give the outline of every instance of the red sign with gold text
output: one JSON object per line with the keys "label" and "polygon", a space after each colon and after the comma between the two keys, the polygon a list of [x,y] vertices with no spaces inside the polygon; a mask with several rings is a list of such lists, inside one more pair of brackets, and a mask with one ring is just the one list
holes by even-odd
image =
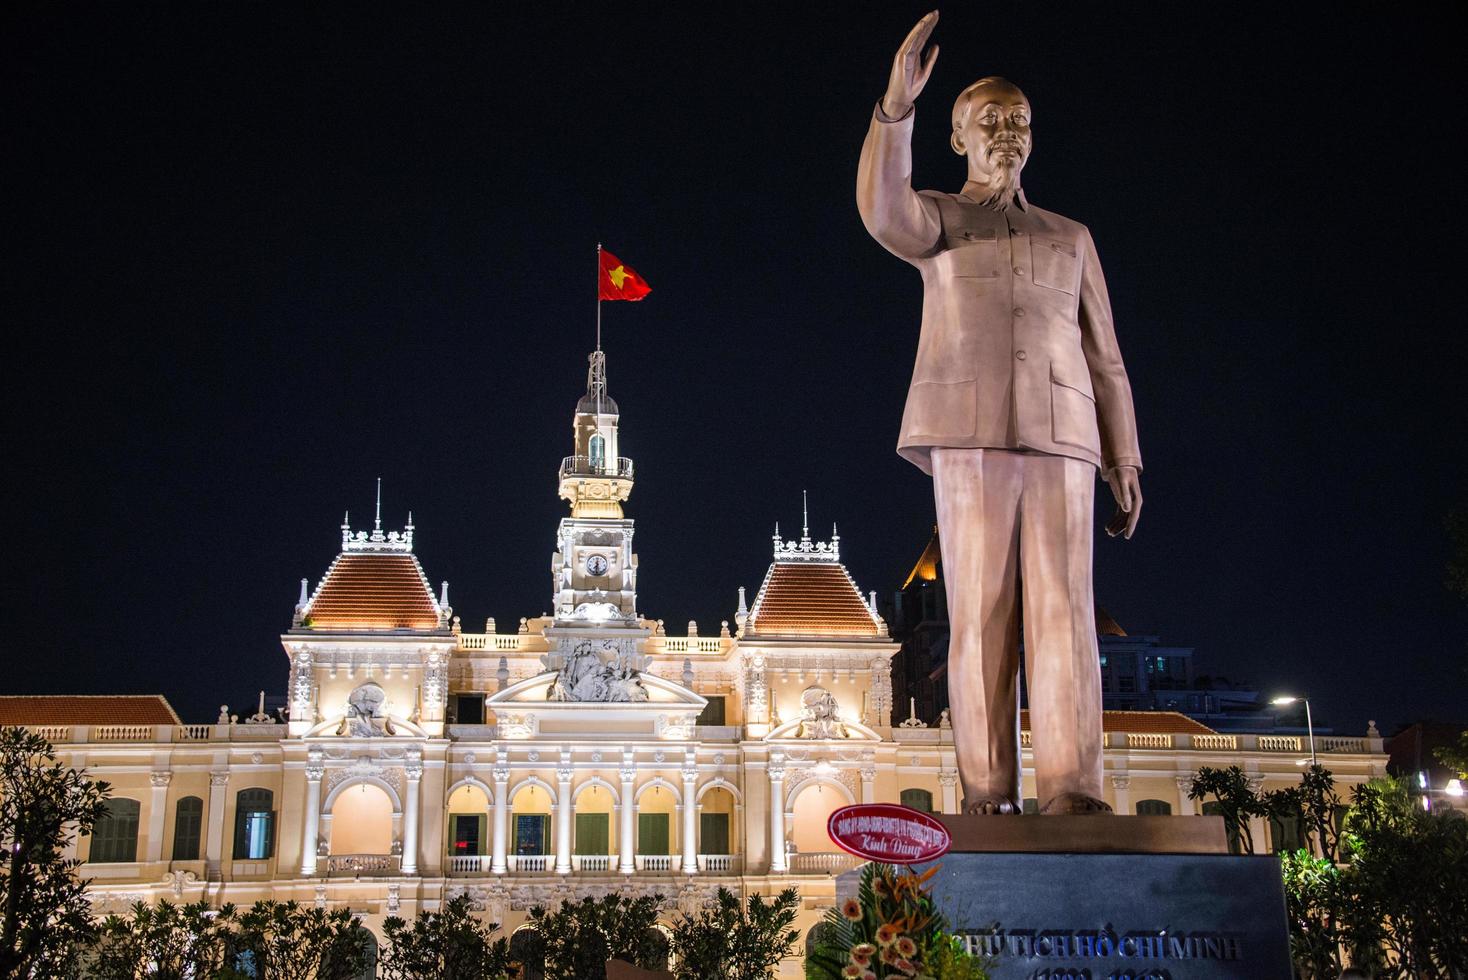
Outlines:
{"label": "red sign with gold text", "polygon": [[872,861],[893,864],[914,864],[932,860],[946,853],[951,845],[951,837],[944,825],[928,814],[902,805],[882,803],[849,805],[836,810],[828,818],[828,835],[837,846],[851,854]]}

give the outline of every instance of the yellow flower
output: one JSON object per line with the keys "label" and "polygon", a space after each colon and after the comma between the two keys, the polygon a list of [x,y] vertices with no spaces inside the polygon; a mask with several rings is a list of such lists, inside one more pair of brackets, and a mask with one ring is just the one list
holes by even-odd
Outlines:
{"label": "yellow flower", "polygon": [[860,921],[864,915],[860,903],[855,899],[849,899],[841,905],[841,913],[844,918],[853,921]]}
{"label": "yellow flower", "polygon": [[896,948],[899,954],[905,958],[911,959],[917,952],[917,947],[915,942],[908,936],[902,936],[896,942]]}
{"label": "yellow flower", "polygon": [[890,945],[899,937],[899,931],[894,925],[887,923],[879,927],[876,933],[875,938],[879,945],[885,947]]}

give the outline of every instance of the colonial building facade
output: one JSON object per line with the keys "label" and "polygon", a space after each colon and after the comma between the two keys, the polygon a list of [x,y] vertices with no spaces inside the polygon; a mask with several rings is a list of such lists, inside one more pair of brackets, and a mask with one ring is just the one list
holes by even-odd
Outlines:
{"label": "colonial building facade", "polygon": [[[413,549],[413,523],[398,531],[341,527],[340,553],[314,587],[306,581],[282,642],[288,676],[286,718],[221,716],[215,724],[183,725],[162,698],[0,698],[0,722],[29,724],[54,741],[65,761],[113,784],[112,813],[78,848],[99,910],[158,900],[247,904],[264,897],[352,908],[375,933],[386,915],[410,916],[460,893],[513,933],[534,905],[615,891],[662,894],[670,917],[708,901],[716,888],[769,893],[794,885],[803,895],[801,927],[809,930],[833,901],[833,876],[855,863],[826,839],[826,816],[852,802],[891,801],[952,814],[960,801],[951,732],[945,718],[894,722],[890,660],[896,648],[871,596],[863,596],[842,562],[840,539],[773,538],[769,570],[752,602],[741,591],[737,614],[714,635],[673,636],[640,612],[633,521],[623,512],[634,486],[634,462],[621,454],[619,409],[607,390],[604,358],[597,352],[573,420],[573,451],[559,463],[558,490],[570,507],[554,535],[551,612],[504,631],[464,632],[443,591],[435,593]],[[1266,789],[1296,783],[1309,748],[1299,736],[1220,734],[1180,714],[1109,711],[1105,716],[1108,801],[1120,812],[1194,814],[1187,785],[1198,766],[1240,765]],[[1318,739],[1322,760],[1347,784],[1382,774],[1386,761],[1379,737]],[[1026,790],[1034,796],[1025,732]]]}

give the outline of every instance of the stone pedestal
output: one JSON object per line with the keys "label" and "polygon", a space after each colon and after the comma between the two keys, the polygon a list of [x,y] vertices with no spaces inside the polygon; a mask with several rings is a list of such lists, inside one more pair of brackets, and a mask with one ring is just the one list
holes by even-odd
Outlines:
{"label": "stone pedestal", "polygon": [[[1291,980],[1282,879],[1276,857],[1228,855],[1221,818],[1094,816],[940,817],[954,837],[954,847],[929,883],[939,909],[973,952],[991,959],[993,980]],[[857,868],[838,877],[838,897],[854,895],[861,872]]]}

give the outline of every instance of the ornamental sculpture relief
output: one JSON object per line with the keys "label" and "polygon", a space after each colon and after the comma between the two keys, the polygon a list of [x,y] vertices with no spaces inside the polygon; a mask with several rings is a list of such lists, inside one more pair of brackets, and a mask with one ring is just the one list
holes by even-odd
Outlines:
{"label": "ornamental sculpture relief", "polygon": [[547,700],[565,702],[642,702],[648,700],[648,694],[642,683],[639,672],[633,667],[625,651],[614,649],[612,658],[605,662],[591,642],[582,641],[567,653],[547,694]]}
{"label": "ornamental sculpture relief", "polygon": [[386,714],[384,707],[387,697],[386,692],[378,685],[370,682],[359,686],[350,693],[345,714],[335,734],[359,737],[371,737],[396,734],[392,721]]}
{"label": "ornamental sculpture relief", "polygon": [[839,706],[833,694],[818,685],[807,688],[802,695],[802,718],[799,737],[810,739],[830,739],[847,737],[846,729],[839,719]]}

